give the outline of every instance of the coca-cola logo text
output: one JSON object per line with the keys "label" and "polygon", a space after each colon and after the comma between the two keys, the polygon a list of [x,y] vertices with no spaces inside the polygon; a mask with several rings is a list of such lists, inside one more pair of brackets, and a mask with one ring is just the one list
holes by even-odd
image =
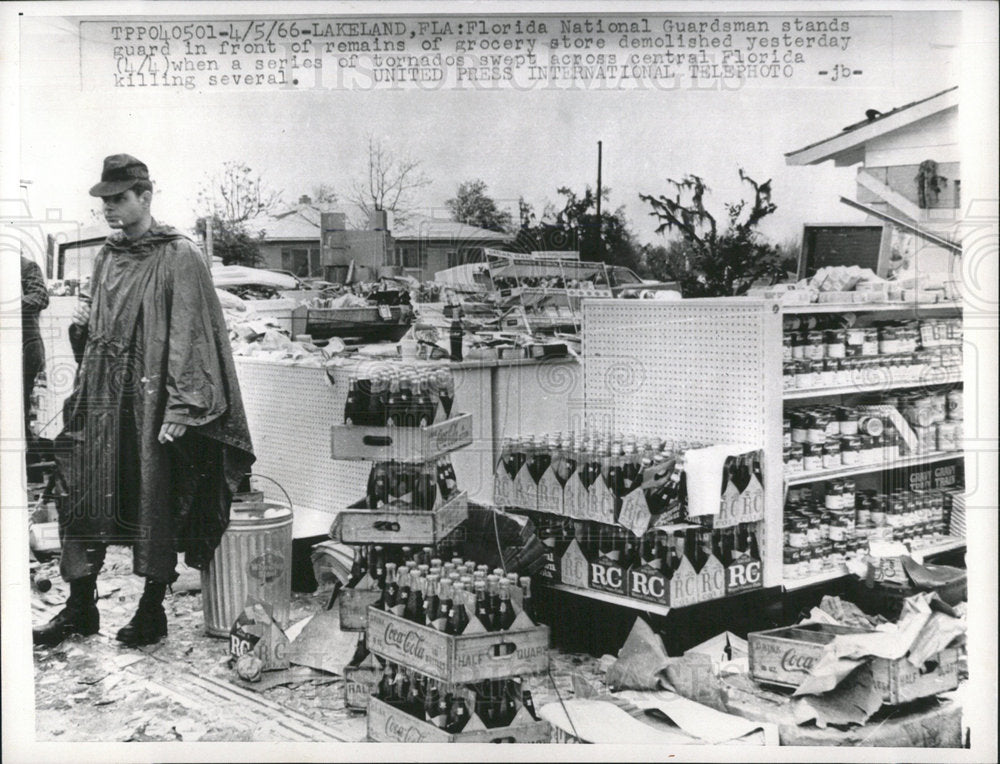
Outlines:
{"label": "coca-cola logo text", "polygon": [[391,645],[397,647],[404,654],[417,659],[423,659],[425,656],[425,641],[423,637],[414,631],[410,630],[400,630],[394,627],[393,623],[387,623],[384,633],[384,639],[387,645]]}
{"label": "coca-cola logo text", "polygon": [[384,731],[388,738],[402,742],[421,742],[424,736],[414,726],[403,724],[393,716],[388,716],[385,721]]}
{"label": "coca-cola logo text", "polygon": [[808,674],[813,667],[816,661],[815,656],[799,653],[794,649],[790,649],[783,654],[781,661],[781,667],[786,671],[793,673],[803,673]]}

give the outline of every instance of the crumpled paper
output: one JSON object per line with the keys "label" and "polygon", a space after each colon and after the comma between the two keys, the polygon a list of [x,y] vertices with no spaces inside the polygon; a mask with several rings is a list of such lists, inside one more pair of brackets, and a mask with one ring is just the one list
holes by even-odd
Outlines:
{"label": "crumpled paper", "polygon": [[289,639],[274,619],[271,606],[248,597],[247,603],[236,619],[230,631],[230,653],[233,658],[237,659],[246,654],[251,654],[259,658],[262,663],[261,670],[266,671],[289,668]]}
{"label": "crumpled paper", "polygon": [[627,639],[618,653],[618,659],[607,671],[606,682],[612,691],[627,689],[657,689],[660,685],[660,672],[666,668],[670,661],[660,636],[656,634],[644,619],[637,617]]}
{"label": "crumpled paper", "polygon": [[865,663],[852,670],[834,689],[821,694],[798,697],[793,702],[796,707],[793,712],[802,724],[813,720],[821,729],[831,725],[837,726],[862,725],[882,707],[882,694],[875,686],[873,673],[869,664]]}
{"label": "crumpled paper", "polygon": [[[857,667],[872,657],[896,660],[906,657],[911,664],[919,667],[931,656],[943,649],[967,629],[964,621],[933,610],[931,604],[937,595],[927,592],[907,599],[898,622],[881,624],[875,630],[854,634],[837,635],[828,645],[806,679],[795,691],[794,696],[825,693],[833,689]],[[828,623],[829,619],[819,621]]]}

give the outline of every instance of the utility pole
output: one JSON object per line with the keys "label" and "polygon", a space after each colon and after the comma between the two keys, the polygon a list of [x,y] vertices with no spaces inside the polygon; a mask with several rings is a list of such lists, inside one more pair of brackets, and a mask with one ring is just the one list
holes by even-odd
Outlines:
{"label": "utility pole", "polygon": [[601,235],[602,221],[601,213],[602,195],[602,141],[598,141],[597,187],[596,196],[596,214],[597,220],[596,227],[599,259],[603,261],[604,257],[604,250],[603,239]]}

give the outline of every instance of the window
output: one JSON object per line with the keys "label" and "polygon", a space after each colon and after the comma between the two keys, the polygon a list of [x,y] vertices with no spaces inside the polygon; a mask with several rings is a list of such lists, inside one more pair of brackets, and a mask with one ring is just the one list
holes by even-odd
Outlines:
{"label": "window", "polygon": [[401,249],[402,255],[402,264],[404,268],[421,268],[421,260],[419,250],[418,248],[405,247]]}
{"label": "window", "polygon": [[289,271],[298,277],[303,278],[322,275],[322,269],[320,264],[319,247],[302,247],[300,248],[282,248],[281,253],[281,269]]}

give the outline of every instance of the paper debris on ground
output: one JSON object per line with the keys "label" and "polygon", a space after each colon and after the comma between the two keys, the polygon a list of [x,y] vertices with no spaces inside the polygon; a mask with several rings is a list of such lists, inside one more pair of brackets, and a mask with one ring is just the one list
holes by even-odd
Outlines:
{"label": "paper debris on ground", "polygon": [[719,711],[667,691],[647,692],[625,691],[617,694],[638,707],[648,712],[655,709],[663,714],[686,733],[711,744],[719,744],[746,736],[762,729],[763,723],[750,721],[743,718]]}
{"label": "paper debris on ground", "polygon": [[358,636],[355,632],[340,631],[339,610],[335,608],[318,612],[309,619],[291,646],[291,662],[297,665],[304,666],[340,675],[357,648]]}
{"label": "paper debris on ground", "polygon": [[656,634],[644,619],[637,617],[630,633],[618,654],[618,660],[608,668],[606,679],[608,687],[613,691],[621,689],[656,689],[659,685],[659,674],[670,661],[660,636]]}

